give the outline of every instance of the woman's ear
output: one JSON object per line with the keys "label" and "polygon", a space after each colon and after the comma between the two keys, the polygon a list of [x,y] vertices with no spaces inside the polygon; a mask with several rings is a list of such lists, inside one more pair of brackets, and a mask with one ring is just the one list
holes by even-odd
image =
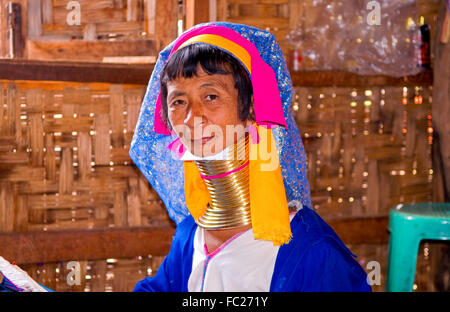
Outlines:
{"label": "woman's ear", "polygon": [[248,119],[252,120],[250,121],[255,121],[254,103],[253,95],[251,97],[251,102],[249,110],[249,117]]}

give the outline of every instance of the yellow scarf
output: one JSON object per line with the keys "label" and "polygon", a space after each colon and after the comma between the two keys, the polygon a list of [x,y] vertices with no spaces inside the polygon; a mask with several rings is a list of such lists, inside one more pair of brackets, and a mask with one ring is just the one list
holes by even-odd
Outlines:
{"label": "yellow scarf", "polygon": [[[288,205],[275,141],[271,129],[261,126],[255,125],[259,136],[259,142],[253,142],[253,140],[249,140],[249,179],[250,203],[252,226],[255,239],[260,239],[273,241],[274,245],[288,244],[292,236],[290,224]],[[194,161],[184,161],[185,195],[187,207],[195,220],[202,216],[211,200],[209,192]]]}

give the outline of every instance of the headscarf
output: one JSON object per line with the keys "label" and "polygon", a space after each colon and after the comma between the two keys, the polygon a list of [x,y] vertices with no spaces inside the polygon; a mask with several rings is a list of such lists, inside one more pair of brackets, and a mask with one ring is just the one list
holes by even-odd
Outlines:
{"label": "headscarf", "polygon": [[[276,143],[286,201],[312,209],[309,186],[306,173],[306,157],[300,134],[290,108],[293,95],[292,81],[279,45],[271,32],[244,25],[224,22],[214,22],[196,25],[162,50],[155,65],[142,105],[129,152],[132,159],[157,192],[167,208],[170,217],[178,224],[187,216],[191,214],[186,204],[185,189],[185,169],[182,161],[175,158],[167,147],[177,139],[176,135],[168,131],[161,118],[160,89],[160,75],[171,54],[184,44],[194,44],[198,42],[213,44],[215,38],[208,42],[204,35],[217,36],[229,41],[223,41],[219,47],[239,60],[249,72],[253,88],[255,119],[258,130],[262,124],[269,129]],[[249,58],[244,54],[239,52],[239,46],[247,50]],[[287,243],[284,238],[278,243]],[[223,42],[234,47],[223,46]],[[264,238],[264,236],[257,236],[255,232],[255,238]]]}

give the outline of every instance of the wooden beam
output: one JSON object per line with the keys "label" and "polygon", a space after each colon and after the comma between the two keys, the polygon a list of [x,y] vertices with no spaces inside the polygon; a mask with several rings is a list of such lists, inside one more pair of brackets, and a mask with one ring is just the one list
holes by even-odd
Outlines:
{"label": "wooden beam", "polygon": [[123,84],[147,84],[153,70],[154,64],[112,64],[81,62],[53,62],[26,60],[0,60],[0,79],[17,80],[57,81],[88,82],[101,82]]}
{"label": "wooden beam", "polygon": [[450,23],[450,13],[447,12],[446,1],[441,0],[437,20],[434,47],[434,76],[433,95],[432,116],[434,132],[433,136],[439,140],[433,140],[434,150],[434,155],[433,168],[435,172],[434,180],[441,181],[441,185],[434,189],[434,200],[439,201],[450,201],[450,106],[450,36],[446,31],[445,27],[450,27],[444,23],[447,14],[447,23]]}
{"label": "wooden beam", "polygon": [[386,86],[413,86],[417,85],[424,86],[428,86],[433,84],[433,75],[432,71],[425,71],[413,76],[399,77],[401,78],[379,75],[359,75],[354,73],[341,71],[309,71],[295,72],[291,71],[291,76],[294,86],[313,87],[363,87]]}
{"label": "wooden beam", "polygon": [[[39,232],[7,233],[0,233],[0,255],[10,261],[15,261],[20,264],[33,263],[40,263],[77,260],[86,260],[116,258],[123,258],[150,255],[166,255],[170,249],[174,229],[170,227],[152,228],[116,228],[85,230],[74,230]],[[334,229],[345,244],[357,244],[388,243],[388,227],[388,217],[360,217],[358,218],[343,218],[326,220],[330,226]]]}
{"label": "wooden beam", "polygon": [[166,255],[170,249],[174,229],[169,227],[162,228],[115,228],[84,230],[51,231],[45,232],[32,232],[0,234],[0,255],[11,262],[14,261],[19,264],[55,262],[77,260],[117,258],[124,258],[149,255]]}
{"label": "wooden beam", "polygon": [[[0,59],[0,79],[17,80],[64,81],[83,82],[99,82],[116,83],[147,84],[153,70],[154,64],[113,64],[86,62],[53,62],[29,60],[5,60]],[[336,86],[340,87],[385,86],[383,85],[398,86],[431,85],[433,80],[431,71],[427,71],[415,76],[410,76],[401,78],[397,78],[385,76],[361,76],[353,73],[334,71],[308,71],[304,72],[292,72],[291,76],[295,86],[318,87]]]}

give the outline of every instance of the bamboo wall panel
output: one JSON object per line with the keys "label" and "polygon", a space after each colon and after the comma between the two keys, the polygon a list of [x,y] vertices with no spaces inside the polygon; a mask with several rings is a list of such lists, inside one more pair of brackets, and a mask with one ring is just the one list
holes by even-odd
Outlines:
{"label": "bamboo wall panel", "polygon": [[0,232],[63,229],[80,229],[116,226],[140,226],[170,223],[160,200],[145,178],[134,165],[128,155],[129,147],[146,87],[138,85],[128,85],[34,82],[21,81],[1,81],[0,126]]}
{"label": "bamboo wall panel", "polygon": [[431,116],[431,87],[427,86],[393,87],[389,86],[355,88],[317,88],[295,87],[295,94],[292,108],[300,130],[302,134],[307,155],[308,177],[312,193],[312,203],[322,216],[331,217],[356,216],[387,216],[390,208],[399,203],[409,203],[427,201],[432,201],[432,186],[433,172],[431,160],[431,149],[433,130]]}
{"label": "bamboo wall panel", "polygon": [[[53,83],[5,82],[1,84],[2,96],[0,139],[2,143],[0,153],[1,177],[2,229],[6,231],[101,227],[106,226],[140,226],[166,218],[158,197],[129,158],[128,151],[145,88],[141,86],[96,84],[69,84],[64,86]],[[325,217],[374,216],[387,215],[389,208],[399,203],[431,201],[433,174],[431,160],[432,127],[430,87],[389,87],[370,88],[312,88],[296,87],[293,108],[304,142],[307,155],[308,175],[314,207]],[[141,216],[155,207],[161,211],[159,217],[151,221]]]}
{"label": "bamboo wall panel", "polygon": [[67,281],[67,277],[71,270],[67,268],[68,262],[57,262],[45,263],[22,265],[21,267],[35,280],[47,287],[58,292],[65,292],[69,291],[76,292],[129,292],[133,290],[137,282],[149,276],[154,276],[164,257],[148,255],[129,258],[94,260],[81,260],[77,262],[80,264],[80,285],[70,285]]}

